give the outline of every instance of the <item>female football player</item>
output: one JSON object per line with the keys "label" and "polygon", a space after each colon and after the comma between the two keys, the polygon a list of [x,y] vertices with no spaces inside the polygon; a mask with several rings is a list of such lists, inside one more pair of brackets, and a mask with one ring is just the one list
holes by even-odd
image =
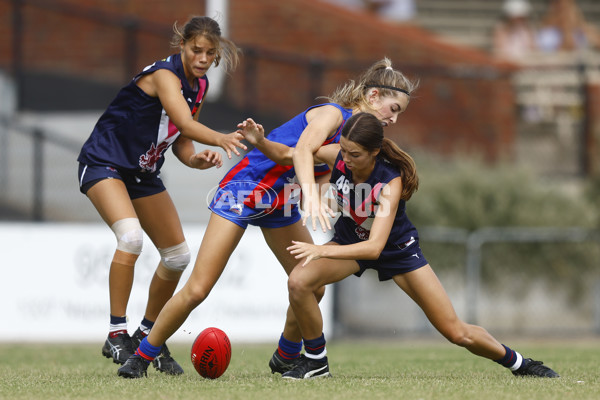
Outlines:
{"label": "female football player", "polygon": [[[117,247],[109,271],[110,321],[109,333],[101,352],[116,363],[123,364],[150,330],[163,306],[172,295],[184,270],[190,261],[190,255],[176,209],[160,178],[160,169],[164,162],[163,153],[172,145],[173,152],[181,162],[192,168],[203,169],[223,165],[220,153],[209,150],[196,153],[193,142],[222,147],[231,158],[231,151],[239,155],[237,147],[245,149],[240,132],[221,134],[196,121],[208,89],[208,81],[205,74],[212,65],[223,64],[226,70],[234,69],[238,62],[238,50],[234,43],[222,37],[218,23],[207,17],[194,17],[187,22],[180,31],[175,23],[173,44],[180,51],[147,67],[126,86],[122,88],[98,121],[78,156],[80,190],[88,197],[102,218],[116,235]],[[126,311],[134,276],[134,266],[142,249],[143,231],[147,234],[159,251],[161,259],[150,284],[147,306],[140,326],[130,338],[128,333]],[[153,363],[158,370],[171,374],[179,374],[184,371],[171,356],[167,347],[163,347],[161,354]]]}
{"label": "female football player", "polygon": [[[334,237],[326,245],[316,245],[309,242],[293,240],[287,250],[298,260],[303,260],[291,273],[288,280],[289,298],[295,320],[302,333],[305,353],[297,358],[294,368],[284,373],[283,378],[300,379],[329,376],[329,368],[322,319],[315,291],[325,285],[339,281],[353,274],[360,276],[368,267],[377,270],[380,281],[392,280],[419,305],[435,328],[452,343],[464,347],[474,354],[491,359],[508,368],[517,376],[558,377],[557,373],[540,362],[524,358],[517,352],[501,344],[482,327],[467,324],[459,319],[443,287],[421,251],[417,231],[408,218],[405,211],[406,203],[418,187],[418,177],[413,159],[393,142],[383,136],[383,129],[379,120],[368,113],[359,113],[352,116],[343,127],[339,145],[321,147],[316,155],[316,159],[326,163],[332,168],[330,200],[342,212],[334,227]],[[260,129],[250,120],[245,133],[260,134]],[[289,152],[283,152],[278,162],[288,163]]]}
{"label": "female football player", "polygon": [[[156,357],[165,341],[183,324],[190,312],[205,300],[214,286],[249,224],[260,227],[268,245],[288,275],[296,264],[296,260],[285,250],[292,240],[311,242],[312,238],[304,223],[311,216],[314,230],[319,220],[324,228],[328,223],[326,207],[321,206],[314,176],[326,176],[329,172],[327,166],[315,166],[313,155],[321,146],[339,141],[341,129],[350,116],[361,111],[371,113],[384,125],[394,124],[399,115],[406,110],[415,85],[400,72],[392,68],[391,61],[386,58],[375,63],[355,81],[351,80],[334,92],[327,103],[311,107],[270,133],[269,142],[274,145],[275,152],[282,148],[295,147],[293,165],[279,166],[262,153],[259,145],[251,151],[224,176],[209,207],[212,213],[202,241],[193,271],[185,286],[167,302],[148,337],[142,341],[136,353],[119,370],[119,375],[131,378],[145,376],[148,363]],[[286,324],[280,340],[280,347],[269,363],[273,371],[284,372],[293,367],[301,350],[301,336],[292,313],[288,312]],[[296,200],[288,200],[301,187],[304,193],[306,216],[302,222]],[[325,288],[320,288],[315,295],[322,298]]]}

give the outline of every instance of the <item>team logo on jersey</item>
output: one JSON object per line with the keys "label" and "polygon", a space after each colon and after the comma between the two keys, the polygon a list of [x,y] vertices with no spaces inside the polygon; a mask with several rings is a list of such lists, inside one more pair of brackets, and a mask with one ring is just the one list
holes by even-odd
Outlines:
{"label": "team logo on jersey", "polygon": [[165,142],[161,142],[157,147],[153,142],[151,147],[145,154],[140,156],[139,160],[139,164],[142,169],[152,172],[156,172],[157,164],[163,153],[168,147],[169,143]]}
{"label": "team logo on jersey", "polygon": [[370,231],[366,229],[361,226],[357,226],[355,229],[355,232],[357,236],[360,240],[365,241],[369,239]]}

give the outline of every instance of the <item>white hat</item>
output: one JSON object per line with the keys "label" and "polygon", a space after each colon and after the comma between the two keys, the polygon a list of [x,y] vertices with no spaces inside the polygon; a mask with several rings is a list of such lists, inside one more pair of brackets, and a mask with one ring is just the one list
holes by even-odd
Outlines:
{"label": "white hat", "polygon": [[528,16],[531,10],[531,4],[526,0],[506,0],[503,6],[503,10],[506,15],[510,17],[523,17]]}

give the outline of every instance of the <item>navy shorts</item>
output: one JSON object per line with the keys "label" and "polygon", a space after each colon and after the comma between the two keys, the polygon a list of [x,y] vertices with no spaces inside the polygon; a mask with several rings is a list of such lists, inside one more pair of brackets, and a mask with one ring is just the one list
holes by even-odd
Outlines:
{"label": "navy shorts", "polygon": [[135,199],[152,195],[162,192],[166,190],[158,172],[153,173],[143,172],[134,173],[108,166],[98,165],[87,165],[80,163],[78,173],[80,190],[84,195],[95,184],[100,181],[106,179],[118,179],[124,182],[130,198]]}
{"label": "navy shorts", "polygon": [[245,229],[250,225],[267,228],[278,228],[288,226],[293,224],[300,220],[300,213],[296,204],[287,204],[280,208],[271,208],[266,204],[255,207],[250,207],[244,204],[241,199],[239,203],[234,193],[217,187],[217,191],[209,205],[209,209],[216,214],[232,222]]}
{"label": "navy shorts", "polygon": [[[417,240],[413,240],[411,244],[405,247],[400,246],[386,247],[382,252],[378,260],[355,260],[359,264],[360,270],[355,274],[358,278],[364,273],[366,269],[372,269],[377,270],[379,281],[384,281],[392,279],[396,275],[406,273],[422,267],[428,264],[422,252]],[[331,241],[341,245],[348,244],[343,242],[338,235],[334,235]]]}

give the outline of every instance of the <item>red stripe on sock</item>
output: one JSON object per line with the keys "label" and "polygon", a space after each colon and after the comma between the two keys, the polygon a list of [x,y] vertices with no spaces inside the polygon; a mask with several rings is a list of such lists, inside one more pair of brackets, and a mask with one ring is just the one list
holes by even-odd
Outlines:
{"label": "red stripe on sock", "polygon": [[285,352],[278,348],[278,352],[281,357],[288,360],[297,358],[298,357],[300,353],[299,352],[297,353],[290,354]]}
{"label": "red stripe on sock", "polygon": [[140,349],[138,348],[135,353],[147,361],[150,362],[154,360],[154,358],[147,355],[140,351]]}

